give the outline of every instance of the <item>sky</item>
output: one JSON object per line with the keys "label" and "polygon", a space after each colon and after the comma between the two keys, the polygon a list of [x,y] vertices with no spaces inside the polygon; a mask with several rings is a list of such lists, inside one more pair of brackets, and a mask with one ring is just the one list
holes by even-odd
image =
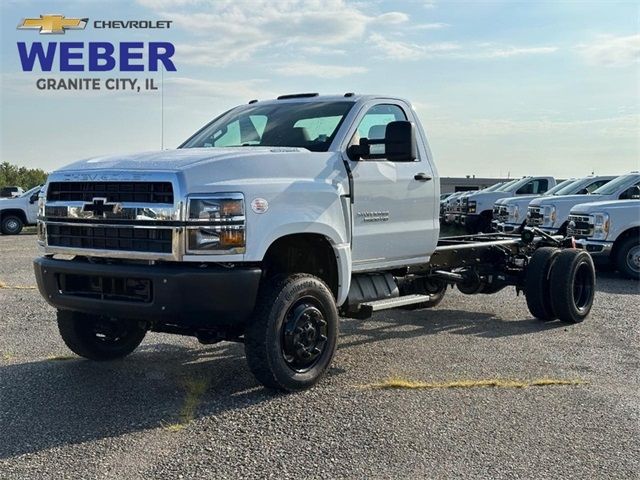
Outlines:
{"label": "sky", "polygon": [[[618,174],[640,169],[640,2],[592,1],[368,1],[234,0],[27,1],[1,0],[0,13],[0,160],[50,171],[84,157],[174,148],[216,115],[239,103],[297,92],[389,94],[410,99],[423,124],[441,176],[496,176],[549,175],[568,177],[590,174]],[[62,41],[167,41],[175,44],[176,72],[149,72],[139,77],[153,78],[164,87],[154,92],[37,91],[36,78],[58,78],[59,72],[22,72],[15,42]],[[172,20],[169,30],[94,30],[90,24],[85,30],[47,36],[15,28],[21,19],[51,13],[94,20]],[[124,77],[122,72],[83,76]]]}

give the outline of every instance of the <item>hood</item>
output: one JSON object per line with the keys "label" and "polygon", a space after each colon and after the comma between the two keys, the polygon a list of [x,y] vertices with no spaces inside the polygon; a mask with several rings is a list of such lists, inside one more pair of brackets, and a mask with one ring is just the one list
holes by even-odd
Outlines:
{"label": "hood", "polygon": [[58,170],[59,171],[79,170],[83,171],[92,170],[134,170],[179,171],[191,166],[205,162],[214,162],[227,159],[242,158],[296,152],[312,153],[302,148],[260,147],[236,147],[234,148],[195,148],[154,151],[132,154],[94,157],[72,163]]}
{"label": "hood", "polygon": [[571,211],[578,213],[588,213],[600,211],[607,211],[621,209],[638,209],[638,217],[640,217],[640,200],[611,200],[607,201],[591,202],[579,204],[573,207]]}
{"label": "hood", "polygon": [[523,196],[508,197],[499,199],[494,203],[501,205],[517,203],[524,202],[529,203],[533,199],[537,198],[541,195],[521,195]]}
{"label": "hood", "polygon": [[552,204],[554,205],[572,203],[589,203],[597,201],[603,197],[602,195],[593,195],[595,194],[588,195],[571,195],[555,196],[543,197],[532,200],[530,204],[532,206],[547,205]]}

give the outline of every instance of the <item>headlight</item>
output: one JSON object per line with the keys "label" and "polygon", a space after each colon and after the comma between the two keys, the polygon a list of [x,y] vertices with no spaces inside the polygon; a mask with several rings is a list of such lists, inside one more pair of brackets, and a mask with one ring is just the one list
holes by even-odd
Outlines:
{"label": "headlight", "polygon": [[187,252],[199,254],[231,254],[244,253],[246,244],[245,230],[246,222],[245,216],[244,197],[239,193],[221,193],[215,194],[189,197],[187,207]]}
{"label": "headlight", "polygon": [[513,221],[511,222],[514,223],[518,221],[519,217],[519,207],[516,205],[510,205],[507,207],[508,217],[509,221]]}
{"label": "headlight", "polygon": [[553,205],[548,205],[544,207],[543,220],[543,225],[553,226],[555,223],[557,219],[557,214],[556,207]]}
{"label": "headlight", "polygon": [[476,201],[467,201],[467,209],[468,213],[476,213],[477,203]]}
{"label": "headlight", "polygon": [[609,215],[605,213],[595,213],[589,217],[591,217],[590,222],[593,222],[594,228],[594,232],[592,238],[596,240],[604,240],[607,238],[610,228],[610,224]]}

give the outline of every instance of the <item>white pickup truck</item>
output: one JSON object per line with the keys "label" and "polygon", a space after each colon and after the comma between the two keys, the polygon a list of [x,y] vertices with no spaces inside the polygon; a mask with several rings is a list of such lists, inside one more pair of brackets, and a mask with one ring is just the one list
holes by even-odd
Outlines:
{"label": "white pickup truck", "polygon": [[580,204],[573,207],[570,212],[567,233],[575,237],[577,244],[591,254],[597,262],[603,261],[610,264],[627,277],[640,280],[640,187],[636,187],[631,200],[618,200]]}
{"label": "white pickup truck", "polygon": [[316,383],[332,360],[336,348],[339,315],[364,319],[376,311],[391,308],[422,308],[437,305],[450,283],[466,294],[494,293],[509,285],[525,292],[530,313],[543,320],[582,321],[589,313],[594,299],[595,275],[592,259],[586,252],[566,247],[570,239],[544,236],[529,228],[520,236],[439,237],[439,179],[425,133],[408,101],[392,97],[348,95],[295,94],[239,106],[215,118],[177,149],[126,156],[100,157],[77,162],[50,174],[40,199],[38,234],[43,256],[33,262],[41,295],[58,310],[58,329],[69,349],[93,361],[120,358],[134,351],[148,331],[190,335],[207,344],[223,340],[243,342],[250,370],[267,387],[286,391],[301,390]]}
{"label": "white pickup truck", "polygon": [[493,206],[496,201],[502,198],[507,198],[516,196],[533,195],[540,195],[556,185],[556,180],[552,177],[535,177],[529,176],[503,186],[491,192],[482,191],[467,196],[462,199],[462,215],[464,218],[464,226],[469,233],[488,232],[491,228],[491,224],[493,216]]}
{"label": "white pickup truck", "polygon": [[37,221],[38,209],[38,196],[42,186],[40,185],[29,190],[18,197],[12,198],[8,198],[0,200],[0,230],[2,234],[9,235],[16,235],[20,233],[25,225],[35,225]]}
{"label": "white pickup truck", "polygon": [[588,198],[580,194],[548,198],[542,197],[531,201],[528,208],[527,217],[527,226],[539,227],[544,233],[565,235],[570,211],[577,204],[602,201],[631,199],[636,191],[635,187],[640,186],[640,173],[633,172],[629,174],[617,177],[590,193]]}
{"label": "white pickup truck", "polygon": [[513,197],[501,199],[494,204],[492,224],[494,231],[509,233],[517,232],[526,224],[527,210],[529,203],[536,198],[552,198],[553,196],[574,195],[587,195],[614,178],[614,176],[589,176],[581,179],[571,179],[563,181],[542,195],[537,195]]}

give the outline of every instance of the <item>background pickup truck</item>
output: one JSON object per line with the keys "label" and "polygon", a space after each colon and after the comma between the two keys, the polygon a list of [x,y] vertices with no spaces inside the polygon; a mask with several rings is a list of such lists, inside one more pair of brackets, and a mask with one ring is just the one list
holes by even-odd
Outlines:
{"label": "background pickup truck", "polygon": [[513,197],[501,199],[494,204],[492,225],[495,231],[510,233],[517,231],[526,224],[527,212],[527,208],[530,202],[536,198],[552,198],[553,196],[574,195],[587,195],[614,178],[614,176],[589,176],[581,179],[572,179],[563,181],[542,195],[537,195]]}
{"label": "background pickup truck", "polygon": [[25,225],[35,225],[37,221],[38,205],[38,197],[42,186],[40,185],[29,190],[18,197],[14,198],[9,198],[0,200],[0,230],[2,234],[9,235],[16,235],[20,233]]}
{"label": "background pickup truck", "polygon": [[438,304],[450,283],[466,294],[492,294],[510,285],[525,292],[530,313],[543,320],[583,321],[591,309],[595,287],[594,267],[589,253],[568,248],[566,239],[539,235],[535,230],[526,230],[521,236],[439,237],[439,179],[425,133],[409,103],[399,98],[348,94],[337,96],[298,94],[239,106],[217,117],[175,150],[83,160],[51,173],[45,186],[39,209],[38,236],[44,256],[33,262],[38,286],[45,299],[58,310],[58,327],[63,340],[72,351],[93,361],[120,358],[134,351],[148,331],[190,335],[205,344],[223,340],[243,342],[250,370],[266,387],[288,391],[311,387],[327,369],[336,350],[339,315],[364,319],[376,311],[391,308],[425,308]]}
{"label": "background pickup truck", "polygon": [[636,194],[637,188],[640,184],[640,173],[634,172],[620,176],[612,180],[590,193],[588,198],[583,195],[567,195],[559,197],[533,199],[529,205],[527,215],[527,226],[539,227],[544,233],[565,235],[570,211],[577,204],[613,200],[625,200],[632,199]]}
{"label": "background pickup truck", "polygon": [[462,204],[462,213],[466,230],[470,233],[486,232],[490,231],[493,214],[493,205],[498,199],[517,196],[532,195],[540,195],[556,185],[556,180],[552,177],[524,177],[521,179],[490,192],[482,191],[464,197]]}
{"label": "background pickup truck", "polygon": [[587,203],[574,206],[570,212],[567,233],[577,238],[577,244],[591,254],[596,261],[609,263],[621,273],[630,278],[640,280],[640,187],[637,187],[636,199]]}

